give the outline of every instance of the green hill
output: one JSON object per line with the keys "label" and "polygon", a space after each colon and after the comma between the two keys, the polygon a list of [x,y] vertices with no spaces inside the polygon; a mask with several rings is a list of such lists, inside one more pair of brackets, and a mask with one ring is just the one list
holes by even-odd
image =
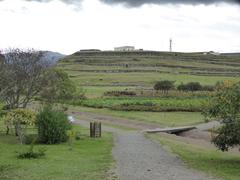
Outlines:
{"label": "green hill", "polygon": [[213,84],[218,81],[231,79],[232,80],[238,80],[240,73],[240,55],[232,54],[215,55],[200,53],[187,53],[148,51],[120,52],[108,51],[94,51],[90,52],[78,52],[66,57],[58,63],[58,67],[64,69],[76,83],[80,87],[86,90],[89,96],[97,95],[98,96],[109,90],[113,90],[144,88],[152,88],[153,84],[157,81],[165,79],[176,81],[176,84],[193,81],[197,81],[203,84]]}

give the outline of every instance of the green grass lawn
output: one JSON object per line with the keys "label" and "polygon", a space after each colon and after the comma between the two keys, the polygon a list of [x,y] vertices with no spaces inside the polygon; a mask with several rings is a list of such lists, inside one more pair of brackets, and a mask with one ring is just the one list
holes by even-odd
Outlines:
{"label": "green grass lawn", "polygon": [[109,115],[115,117],[119,117],[126,118],[133,121],[139,121],[155,123],[162,126],[171,126],[169,127],[179,126],[192,125],[204,122],[204,117],[200,114],[202,113],[194,112],[148,112],[130,111],[132,112],[124,111],[117,111],[106,109],[101,109],[89,108],[77,106],[71,106],[70,109],[71,110],[79,111],[88,112],[96,114]]}
{"label": "green grass lawn", "polygon": [[228,152],[223,152],[225,153],[212,149],[208,149],[200,146],[195,146],[174,140],[166,138],[164,138],[159,135],[154,134],[156,135],[146,135],[151,138],[155,141],[157,141],[166,146],[170,148],[172,152],[178,155],[189,167],[202,171],[206,173],[220,178],[226,180],[239,180],[240,174],[240,154],[235,154]]}
{"label": "green grass lawn", "polygon": [[106,179],[108,175],[107,174],[108,169],[111,168],[113,161],[111,153],[113,142],[112,135],[108,133],[103,133],[103,137],[100,139],[91,139],[85,134],[88,134],[88,130],[75,126],[75,130],[82,132],[82,139],[74,142],[73,150],[69,150],[69,147],[67,143],[56,145],[36,145],[35,148],[36,149],[43,147],[47,149],[45,157],[38,159],[31,160],[27,160],[17,159],[15,151],[19,151],[30,147],[26,145],[19,145],[15,136],[7,136],[3,134],[0,134],[0,179],[13,180],[40,180],[44,179],[61,180],[72,180],[78,179],[85,180],[93,180]]}

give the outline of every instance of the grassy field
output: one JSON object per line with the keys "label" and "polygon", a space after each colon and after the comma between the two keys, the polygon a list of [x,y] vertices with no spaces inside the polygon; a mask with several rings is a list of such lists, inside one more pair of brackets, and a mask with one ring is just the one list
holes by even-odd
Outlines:
{"label": "grassy field", "polygon": [[123,53],[111,52],[85,53],[78,53],[68,56],[59,63],[58,67],[65,70],[69,74],[71,78],[77,85],[85,90],[87,97],[93,98],[102,96],[105,91],[131,89],[152,88],[156,81],[165,80],[175,81],[176,86],[182,82],[185,83],[192,81],[197,81],[204,85],[214,85],[217,81],[228,80],[233,80],[238,81],[240,73],[239,67],[240,67],[240,56],[230,56],[222,55],[218,56],[210,55],[204,55],[200,53],[178,53],[156,52],[127,52]]}
{"label": "grassy field", "polygon": [[179,156],[189,167],[205,172],[210,175],[212,175],[225,180],[239,180],[240,174],[240,155],[238,154],[234,154],[225,152],[225,153],[211,149],[201,147],[201,145],[197,146],[192,145],[181,142],[156,135],[147,135],[151,138],[155,141],[156,141],[170,148],[171,151]]}
{"label": "grassy field", "polygon": [[47,149],[45,157],[39,159],[29,160],[21,160],[16,157],[16,151],[20,151],[28,148],[28,145],[19,145],[18,142],[14,136],[5,136],[4,134],[0,134],[0,180],[17,180],[21,179],[28,180],[40,180],[44,179],[61,180],[66,179],[73,180],[77,179],[90,180],[106,179],[108,175],[107,171],[111,168],[113,161],[111,154],[111,150],[113,145],[112,135],[108,133],[103,133],[103,137],[100,139],[90,139],[87,135],[89,131],[78,126],[74,126],[76,131],[80,131],[82,135],[81,138],[83,139],[74,142],[72,150],[69,150],[69,147],[67,143],[56,145],[36,145],[35,149],[42,147]]}
{"label": "grassy field", "polygon": [[[146,89],[151,91],[156,81],[165,80],[175,81],[175,85],[194,81],[199,82],[203,85],[213,85],[218,81],[228,80],[239,81],[240,69],[240,56],[222,55],[218,56],[210,55],[204,55],[200,53],[178,53],[156,52],[127,52],[123,53],[111,52],[89,53],[80,53],[78,52],[63,59],[57,66],[67,72],[77,87],[85,92],[87,99],[80,103],[81,106],[70,107],[70,111],[81,111],[95,114],[126,118],[130,121],[155,123],[163,127],[168,126],[168,127],[192,125],[204,122],[204,119],[200,112],[149,112],[133,111],[134,108],[163,107],[177,108],[200,109],[207,98],[203,97],[195,97],[190,92],[190,96],[165,98],[148,96],[144,97],[135,97],[131,98],[127,97],[117,98],[103,96],[106,91],[120,91],[127,90],[139,92],[146,90]],[[80,131],[82,135],[80,141],[75,141],[72,150],[69,149],[69,145],[65,143],[57,145],[35,145],[36,149],[43,147],[47,149],[45,157],[33,160],[21,160],[16,158],[16,152],[29,148],[29,145],[19,145],[15,136],[5,136],[4,129],[0,119],[0,180],[16,180],[20,179],[29,180],[39,180],[46,179],[61,180],[70,179],[93,180],[105,179],[109,176],[107,172],[112,165],[113,161],[111,152],[113,144],[113,139],[112,134],[104,133],[102,139],[92,139],[87,136],[89,132],[85,129],[78,126],[74,127],[76,131]],[[189,145],[162,138],[158,136],[151,137],[168,146],[186,162],[192,167],[198,169],[205,171],[226,179],[239,179],[240,157],[228,154]],[[115,109],[126,107],[132,106],[132,109],[125,109],[125,111],[119,111]]]}
{"label": "grassy field", "polygon": [[106,109],[100,109],[81,107],[74,106],[70,107],[71,112],[72,111],[78,111],[94,113],[94,114],[107,115],[115,117],[119,117],[128,119],[134,121],[141,121],[155,123],[159,125],[164,127],[165,126],[171,127],[178,126],[192,125],[205,122],[204,121],[204,117],[200,114],[202,113],[194,112],[139,112],[134,111],[130,112],[126,111],[117,111]]}
{"label": "grassy field", "polygon": [[[79,87],[83,88],[88,99],[78,104],[85,107],[104,108],[109,108],[109,110],[105,109],[99,109],[91,110],[100,113],[106,113],[135,120],[155,122],[167,126],[171,125],[175,126],[203,122],[203,117],[198,113],[185,113],[180,111],[201,111],[206,96],[202,97],[195,97],[190,93],[189,98],[185,95],[181,98],[176,97],[164,98],[147,96],[145,97],[131,97],[120,98],[104,97],[104,93],[108,91],[120,91],[125,90],[137,92],[151,91],[156,82],[162,80],[170,80],[175,82],[175,86],[181,83],[194,82],[199,82],[203,85],[214,85],[216,82],[226,80],[239,81],[240,69],[240,57],[229,55],[205,55],[202,53],[177,53],[145,51],[141,52],[119,52],[106,51],[102,52],[78,52],[66,57],[58,63],[58,68],[62,69],[68,73],[70,77],[75,83]],[[178,111],[173,113],[161,113],[161,111],[171,111]],[[137,111],[150,111],[148,112],[135,112]],[[114,109],[118,111],[111,111]]]}

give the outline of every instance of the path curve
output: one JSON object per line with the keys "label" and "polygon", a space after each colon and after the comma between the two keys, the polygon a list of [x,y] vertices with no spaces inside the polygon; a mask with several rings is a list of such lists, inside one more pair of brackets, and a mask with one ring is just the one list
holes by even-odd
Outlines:
{"label": "path curve", "polygon": [[86,112],[72,111],[71,114],[74,115],[78,115],[82,118],[89,121],[100,121],[104,123],[108,123],[121,126],[124,127],[136,129],[142,130],[156,128],[160,128],[161,126],[155,123],[147,122],[136,120],[126,119],[128,118],[115,117],[107,115],[98,114],[94,113]]}
{"label": "path curve", "polygon": [[[136,131],[124,131],[120,129],[109,127],[104,125],[103,130],[112,132],[114,135],[114,143],[115,145],[112,152],[114,157],[116,161],[116,171],[115,173],[119,176],[121,180],[213,180],[214,178],[209,177],[204,174],[194,170],[187,168],[183,162],[179,158],[167,151],[159,144],[153,142],[145,137],[143,133]],[[84,126],[89,126],[89,121],[91,118],[88,113],[87,119],[78,120],[75,122]],[[96,116],[93,116],[92,120],[96,120]]]}
{"label": "path curve", "polygon": [[113,154],[116,160],[117,164],[117,173],[122,180],[208,180],[212,179],[203,174],[193,170],[188,169],[182,162],[179,158],[171,154],[161,147],[161,145],[155,143],[144,137],[144,135],[138,132],[130,132],[126,133],[115,133],[115,146],[113,149]]}

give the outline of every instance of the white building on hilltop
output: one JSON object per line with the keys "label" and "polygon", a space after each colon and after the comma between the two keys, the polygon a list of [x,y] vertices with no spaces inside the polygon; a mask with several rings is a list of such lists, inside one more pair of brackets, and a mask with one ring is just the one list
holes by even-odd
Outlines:
{"label": "white building on hilltop", "polygon": [[114,51],[135,51],[135,47],[133,46],[123,46],[121,47],[116,47],[115,46]]}

